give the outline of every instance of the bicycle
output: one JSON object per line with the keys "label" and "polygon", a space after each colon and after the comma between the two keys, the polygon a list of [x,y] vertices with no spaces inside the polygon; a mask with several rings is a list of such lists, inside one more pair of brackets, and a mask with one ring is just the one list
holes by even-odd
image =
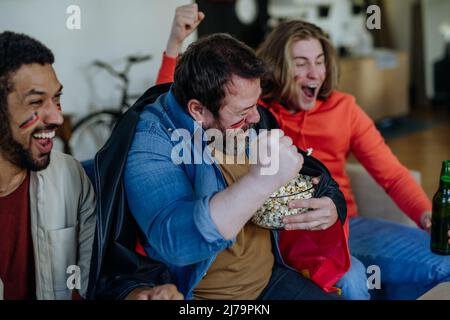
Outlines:
{"label": "bicycle", "polygon": [[83,156],[78,156],[74,153],[74,149],[81,144],[91,143],[91,147],[96,152],[102,147],[109,137],[113,129],[116,122],[119,118],[134,102],[141,95],[133,95],[129,93],[129,75],[130,70],[133,65],[147,61],[151,59],[152,55],[131,55],[126,57],[126,64],[122,71],[117,70],[108,63],[98,60],[94,60],[93,65],[108,72],[113,77],[120,80],[121,84],[121,96],[119,106],[108,108],[93,112],[81,118],[73,125],[71,135],[69,140],[64,142],[64,146],[65,152],[73,155],[80,160],[86,160],[94,155]]}

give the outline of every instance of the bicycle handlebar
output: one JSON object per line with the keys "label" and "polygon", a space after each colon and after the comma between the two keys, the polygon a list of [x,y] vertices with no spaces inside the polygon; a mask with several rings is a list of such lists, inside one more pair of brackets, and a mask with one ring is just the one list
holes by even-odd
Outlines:
{"label": "bicycle handlebar", "polygon": [[104,62],[99,60],[95,60],[93,63],[94,66],[104,69],[110,73],[112,75],[116,77],[123,78],[123,77],[122,73],[117,71],[110,65]]}
{"label": "bicycle handlebar", "polygon": [[107,63],[100,60],[95,60],[93,63],[94,66],[101,68],[105,70],[113,76],[121,80],[122,84],[121,106],[129,107],[130,105],[128,102],[129,97],[128,92],[129,81],[128,74],[130,70],[132,65],[150,60],[153,57],[150,55],[130,55],[126,57],[126,62],[125,66],[122,71],[118,71],[111,65]]}
{"label": "bicycle handlebar", "polygon": [[[132,65],[150,60],[152,57],[152,55],[131,55],[126,58],[127,63],[125,69],[125,70],[129,69],[127,68]],[[95,60],[92,64],[96,66],[107,70],[117,75],[123,73],[116,70],[109,64],[103,61],[99,60]]]}
{"label": "bicycle handlebar", "polygon": [[130,55],[132,56],[128,56],[127,61],[132,64],[134,63],[138,63],[147,61],[151,59],[153,57],[150,55],[145,55],[141,56],[137,55]]}

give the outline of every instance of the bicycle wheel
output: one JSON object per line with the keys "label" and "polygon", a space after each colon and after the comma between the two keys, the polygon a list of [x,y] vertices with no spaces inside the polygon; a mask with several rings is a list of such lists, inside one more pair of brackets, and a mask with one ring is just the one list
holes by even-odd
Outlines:
{"label": "bicycle wheel", "polygon": [[71,138],[69,142],[72,154],[77,160],[82,161],[94,158],[96,153],[106,142],[110,135],[115,123],[120,116],[122,112],[110,110],[105,110],[103,111],[95,112],[79,120],[74,126]]}

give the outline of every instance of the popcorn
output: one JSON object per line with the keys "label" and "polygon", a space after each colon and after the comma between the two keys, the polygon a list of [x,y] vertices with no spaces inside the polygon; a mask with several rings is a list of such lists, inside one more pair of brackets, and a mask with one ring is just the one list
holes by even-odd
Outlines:
{"label": "popcorn", "polygon": [[299,175],[273,194],[271,196],[253,216],[251,221],[255,224],[261,227],[271,229],[280,229],[284,228],[284,224],[282,222],[282,217],[304,213],[310,210],[306,208],[293,209],[289,209],[288,205],[291,201],[301,199],[308,199],[313,197],[315,190],[310,177],[299,174]]}

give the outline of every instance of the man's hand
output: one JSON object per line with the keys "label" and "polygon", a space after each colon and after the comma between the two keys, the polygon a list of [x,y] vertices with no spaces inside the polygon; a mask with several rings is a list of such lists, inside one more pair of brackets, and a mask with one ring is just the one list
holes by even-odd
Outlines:
{"label": "man's hand", "polygon": [[[249,156],[251,163],[249,173],[243,176],[234,183],[222,191],[215,194],[210,200],[209,205],[211,218],[220,233],[224,239],[229,240],[235,238],[240,231],[255,213],[264,203],[269,198],[271,194],[296,176],[302,167],[304,161],[303,157],[292,144],[292,139],[285,136],[281,130],[271,130],[270,132],[266,130],[260,133],[257,138],[250,143],[250,152]],[[267,151],[259,152],[258,145]]]}
{"label": "man's hand", "polygon": [[[429,233],[431,233],[432,221],[432,213],[428,211],[426,212],[424,212],[421,217],[421,225],[423,229]],[[450,245],[450,228],[448,231],[448,238],[449,236],[448,242]]]}
{"label": "man's hand", "polygon": [[168,41],[166,49],[166,55],[172,57],[177,57],[180,52],[183,41],[194,31],[205,17],[203,12],[198,11],[198,7],[196,3],[190,4],[181,6],[176,8],[175,15],[173,21],[170,35]]}
{"label": "man's hand", "polygon": [[431,212],[427,211],[428,212],[424,212],[421,217],[421,220],[420,220],[422,228],[429,233],[431,232],[432,219],[432,215]]}
{"label": "man's hand", "polygon": [[172,284],[165,284],[167,285],[162,285],[151,288],[147,287],[142,287],[135,289],[130,293],[126,296],[125,300],[183,300],[183,295],[178,291],[176,286]]}
{"label": "man's hand", "polygon": [[286,230],[308,230],[312,231],[325,230],[335,224],[338,219],[338,215],[336,207],[332,200],[328,197],[324,197],[322,198],[316,198],[296,200],[289,203],[289,208],[293,209],[302,208],[310,208],[314,210],[304,213],[283,218],[283,222]]}
{"label": "man's hand", "polygon": [[312,177],[311,182],[313,183],[311,184],[318,185],[320,183],[321,177],[319,176],[317,177]]}
{"label": "man's hand", "polygon": [[256,160],[257,163],[251,166],[249,174],[253,176],[259,183],[253,188],[265,188],[272,193],[284,185],[296,176],[303,166],[304,160],[303,156],[299,153],[291,138],[285,135],[283,131],[276,129],[277,130],[264,131],[259,134],[257,139],[252,142],[250,146],[250,154],[253,161]]}

